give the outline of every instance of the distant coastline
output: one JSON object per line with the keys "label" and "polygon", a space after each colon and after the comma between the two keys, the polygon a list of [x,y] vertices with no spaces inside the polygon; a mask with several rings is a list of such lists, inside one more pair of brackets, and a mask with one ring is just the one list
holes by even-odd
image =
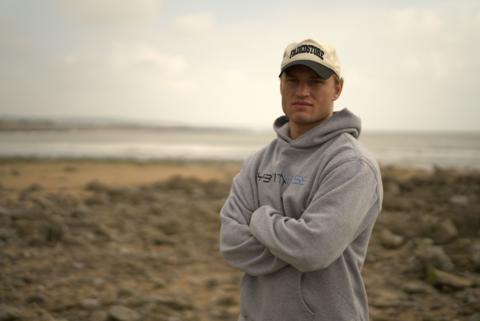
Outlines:
{"label": "distant coastline", "polygon": [[160,131],[173,131],[196,132],[248,132],[252,129],[237,127],[205,126],[195,126],[186,124],[156,123],[151,123],[110,119],[81,119],[71,118],[59,119],[37,118],[0,117],[0,131],[59,131],[82,130],[137,130]]}
{"label": "distant coastline", "polygon": [[[97,119],[26,119],[0,117],[0,158],[15,159],[119,159],[143,161],[152,160],[242,161],[272,141],[276,137],[273,130],[257,130],[245,128],[211,127],[198,127],[185,124],[128,122],[121,120]],[[463,169],[480,169],[480,132],[405,132],[364,130],[359,138],[382,165],[390,165],[431,169],[437,167]]]}

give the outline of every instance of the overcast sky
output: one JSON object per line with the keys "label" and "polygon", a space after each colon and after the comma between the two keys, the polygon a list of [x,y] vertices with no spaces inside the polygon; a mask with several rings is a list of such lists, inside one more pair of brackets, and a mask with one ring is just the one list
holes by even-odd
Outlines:
{"label": "overcast sky", "polygon": [[347,107],[362,118],[366,130],[479,130],[480,110],[478,94],[480,89],[480,2],[475,0],[429,1],[324,1],[268,1],[106,0],[0,0],[0,115],[59,117],[112,117],[121,119],[222,126],[237,126],[267,129],[281,112],[278,75],[282,53],[288,43],[310,38],[328,42],[336,46],[342,63],[345,85],[342,97],[336,102],[336,110]]}

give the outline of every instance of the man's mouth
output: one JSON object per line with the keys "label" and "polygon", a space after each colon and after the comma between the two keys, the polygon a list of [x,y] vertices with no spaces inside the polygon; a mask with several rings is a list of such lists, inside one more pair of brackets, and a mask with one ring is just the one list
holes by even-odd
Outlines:
{"label": "man's mouth", "polygon": [[312,106],[313,104],[303,101],[296,101],[291,104],[294,106]]}
{"label": "man's mouth", "polygon": [[313,104],[303,101],[296,101],[292,103],[292,105],[293,109],[297,111],[305,111],[310,108]]}

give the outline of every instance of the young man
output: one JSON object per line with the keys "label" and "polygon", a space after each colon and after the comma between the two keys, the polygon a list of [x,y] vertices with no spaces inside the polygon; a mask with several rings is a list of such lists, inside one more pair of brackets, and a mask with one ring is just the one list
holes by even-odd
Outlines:
{"label": "young man", "polygon": [[245,272],[241,285],[241,304],[239,321],[365,321],[369,320],[367,299],[361,272],[373,226],[381,207],[383,195],[380,172],[376,162],[357,140],[360,133],[360,119],[346,109],[333,113],[334,102],[342,92],[343,82],[335,49],[325,44],[309,39],[287,46],[281,63],[280,86],[284,116],[279,117],[273,124],[278,137],[264,148],[246,160],[239,174],[234,178],[230,194],[221,212],[220,251],[229,264]]}

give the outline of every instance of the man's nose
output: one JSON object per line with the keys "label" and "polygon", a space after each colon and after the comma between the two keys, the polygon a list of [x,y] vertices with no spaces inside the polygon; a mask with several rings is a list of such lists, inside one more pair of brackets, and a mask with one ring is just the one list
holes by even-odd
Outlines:
{"label": "man's nose", "polygon": [[302,97],[304,97],[309,96],[310,92],[310,88],[307,83],[301,83],[297,86],[296,91],[297,96]]}

